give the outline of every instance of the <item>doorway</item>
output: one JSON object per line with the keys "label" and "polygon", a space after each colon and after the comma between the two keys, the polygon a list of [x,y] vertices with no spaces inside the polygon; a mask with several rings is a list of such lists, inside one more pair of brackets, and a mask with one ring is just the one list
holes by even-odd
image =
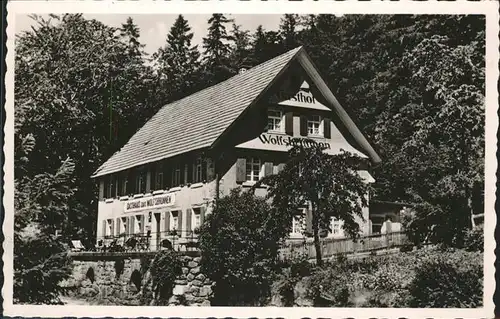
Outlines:
{"label": "doorway", "polygon": [[161,242],[161,213],[156,213],[154,214],[155,220],[155,234],[156,234],[155,238],[156,250],[160,250]]}

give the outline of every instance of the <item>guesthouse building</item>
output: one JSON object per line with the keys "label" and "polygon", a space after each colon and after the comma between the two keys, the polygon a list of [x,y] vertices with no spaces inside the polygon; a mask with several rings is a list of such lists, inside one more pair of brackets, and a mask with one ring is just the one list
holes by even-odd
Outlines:
{"label": "guesthouse building", "polygon": [[[249,188],[264,176],[276,173],[283,168],[287,158],[287,152],[295,141],[307,143],[311,140],[324,146],[328,154],[336,154],[344,150],[357,154],[365,160],[364,169],[359,172],[368,183],[375,182],[368,171],[371,163],[381,162],[379,156],[336,99],[318,72],[304,48],[299,47],[236,75],[225,81],[164,106],[118,151],[107,160],[93,175],[99,186],[97,236],[99,241],[107,242],[116,238],[128,238],[132,236],[147,236],[149,249],[156,249],[165,238],[179,244],[196,238],[196,230],[210,212],[212,202],[219,196],[225,196],[235,187]],[[311,220],[297,221],[293,220],[291,238],[302,238]],[[364,221],[359,220],[363,234],[370,234],[369,209],[363,211]],[[332,220],[332,231],[327,236],[343,236],[340,221]],[[265,195],[266,190],[265,186],[256,190],[257,195]],[[309,208],[305,204],[306,217]]]}

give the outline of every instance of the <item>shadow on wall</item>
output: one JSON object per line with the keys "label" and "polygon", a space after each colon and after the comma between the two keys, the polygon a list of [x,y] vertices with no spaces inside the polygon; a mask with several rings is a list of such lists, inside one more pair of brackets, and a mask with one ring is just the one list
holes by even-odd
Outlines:
{"label": "shadow on wall", "polygon": [[137,289],[137,291],[140,291],[141,289],[142,276],[140,272],[138,270],[134,270],[132,273],[130,278],[130,282],[134,284]]}

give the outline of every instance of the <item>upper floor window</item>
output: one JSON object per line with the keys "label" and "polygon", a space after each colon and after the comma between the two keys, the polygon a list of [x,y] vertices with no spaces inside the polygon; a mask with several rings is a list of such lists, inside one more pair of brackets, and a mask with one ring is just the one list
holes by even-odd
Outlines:
{"label": "upper floor window", "polygon": [[268,109],[268,130],[271,131],[282,131],[283,125],[283,115],[281,111],[272,109]]}
{"label": "upper floor window", "polygon": [[331,222],[331,233],[334,235],[339,235],[341,232],[341,221],[338,219],[334,217],[332,217]]}
{"label": "upper floor window", "polygon": [[156,173],[155,182],[155,186],[154,184],[155,190],[162,190],[164,185],[163,178],[163,171],[157,171]]}
{"label": "upper floor window", "polygon": [[261,176],[262,166],[260,159],[252,158],[248,158],[246,161],[246,180],[249,181],[254,182],[259,180]]}
{"label": "upper floor window", "polygon": [[321,125],[322,121],[321,120],[321,116],[317,115],[313,115],[309,117],[307,121],[307,125],[308,135],[318,136],[323,135],[321,129]]}
{"label": "upper floor window", "polygon": [[200,157],[199,156],[196,160],[195,164],[194,162],[193,178],[193,182],[195,183],[202,182],[203,178],[203,167],[202,163],[203,159]]}
{"label": "upper floor window", "polygon": [[175,167],[172,173],[172,186],[179,186],[181,183],[181,169],[178,165],[177,167]]}
{"label": "upper floor window", "polygon": [[138,194],[147,192],[146,191],[146,171],[142,169],[137,171],[136,184],[136,193]]}

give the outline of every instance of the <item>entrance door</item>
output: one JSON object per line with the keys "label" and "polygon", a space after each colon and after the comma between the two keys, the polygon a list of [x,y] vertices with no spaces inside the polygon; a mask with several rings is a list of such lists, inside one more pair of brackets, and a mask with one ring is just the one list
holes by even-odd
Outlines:
{"label": "entrance door", "polygon": [[154,214],[155,218],[155,222],[156,240],[156,250],[160,250],[161,246],[161,215],[160,213],[156,213]]}

